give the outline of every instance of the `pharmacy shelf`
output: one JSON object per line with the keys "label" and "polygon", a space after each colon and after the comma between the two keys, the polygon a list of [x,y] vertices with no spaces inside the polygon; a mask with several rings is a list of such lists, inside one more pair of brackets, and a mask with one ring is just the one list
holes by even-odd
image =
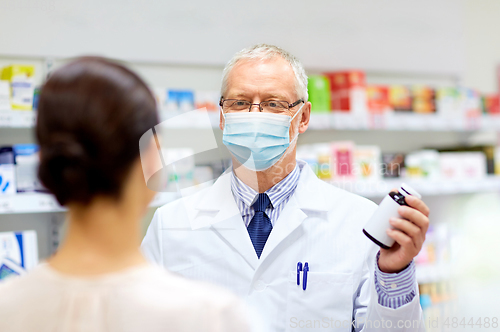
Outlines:
{"label": "pharmacy shelf", "polygon": [[[401,131],[472,131],[487,130],[500,131],[500,115],[483,115],[478,117],[462,118],[454,118],[441,116],[433,114],[410,114],[389,112],[383,115],[362,115],[343,112],[314,112],[310,118],[309,130],[378,130]],[[32,128],[36,121],[36,111],[24,111],[6,110],[0,112],[0,128]],[[186,129],[207,129],[206,115],[201,113],[187,118],[177,118],[171,128]],[[219,126],[219,112],[207,112],[212,129]],[[162,119],[172,119],[183,113],[163,112]]]}
{"label": "pharmacy shelf", "polygon": [[328,113],[312,113],[310,121],[309,128],[315,130],[326,130],[330,129],[341,130],[379,130],[402,131],[470,131],[489,130],[500,131],[500,115],[483,115],[475,117],[463,118],[458,117],[456,118],[433,114],[410,114],[391,112],[381,115],[361,115],[342,112],[330,112]]}
{"label": "pharmacy shelf", "polygon": [[38,193],[18,193],[20,194],[0,196],[0,214],[23,213],[53,212],[60,212],[65,210],[57,202],[55,198],[51,195]]}
{"label": "pharmacy shelf", "polygon": [[338,187],[365,197],[374,198],[385,196],[391,189],[398,188],[402,183],[406,183],[424,196],[464,194],[482,192],[500,192],[500,176],[488,176],[481,179],[465,180],[443,180],[407,179],[396,178],[398,179],[387,179],[383,181],[374,182],[362,181],[327,181]]}
{"label": "pharmacy shelf", "polygon": [[[64,212],[66,209],[60,206],[53,195],[40,193],[19,193],[21,194],[0,196],[0,214],[42,213],[47,212]],[[178,198],[180,196],[176,193],[167,192],[165,193],[158,193],[154,198],[149,207],[158,207],[168,203]]]}
{"label": "pharmacy shelf", "polygon": [[31,128],[35,125],[36,121],[36,112],[32,111],[1,110],[0,110],[0,128]]}
{"label": "pharmacy shelf", "polygon": [[[311,116],[309,126],[309,130],[378,130],[401,131],[469,131],[489,130],[500,131],[500,114],[496,115],[482,115],[477,117],[461,118],[453,118],[432,114],[412,114],[389,112],[382,115],[353,114],[346,112],[314,112]],[[197,116],[190,117],[188,121],[175,121],[175,125],[169,127],[186,129],[191,128],[206,128],[207,121],[200,121],[205,115],[201,113]],[[218,112],[207,112],[212,127],[219,127],[219,118]],[[163,119],[172,119],[177,115],[171,112],[163,115]]]}

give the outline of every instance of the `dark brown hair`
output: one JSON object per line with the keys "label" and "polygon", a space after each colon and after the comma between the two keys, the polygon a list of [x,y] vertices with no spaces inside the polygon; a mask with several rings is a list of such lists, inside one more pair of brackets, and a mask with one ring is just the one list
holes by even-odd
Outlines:
{"label": "dark brown hair", "polygon": [[132,166],[139,156],[139,139],[145,132],[158,123],[158,116],[154,97],[142,79],[124,66],[102,58],[94,57],[85,57],[72,62],[55,71],[43,86],[40,93],[36,131],[36,135],[40,148],[40,161],[38,176],[45,187],[52,193],[62,205],[72,202],[87,204],[98,194],[119,199],[124,181]]}

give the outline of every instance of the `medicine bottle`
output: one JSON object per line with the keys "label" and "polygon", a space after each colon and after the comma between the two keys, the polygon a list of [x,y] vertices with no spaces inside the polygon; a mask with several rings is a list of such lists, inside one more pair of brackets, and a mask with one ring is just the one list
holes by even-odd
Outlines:
{"label": "medicine bottle", "polygon": [[395,229],[389,224],[389,219],[393,217],[401,218],[398,212],[398,208],[401,206],[408,206],[405,200],[405,196],[412,195],[421,199],[421,195],[408,185],[403,183],[398,191],[399,192],[391,192],[384,198],[375,212],[364,227],[363,232],[368,238],[382,248],[386,249],[390,249],[395,241],[386,232],[387,228]]}

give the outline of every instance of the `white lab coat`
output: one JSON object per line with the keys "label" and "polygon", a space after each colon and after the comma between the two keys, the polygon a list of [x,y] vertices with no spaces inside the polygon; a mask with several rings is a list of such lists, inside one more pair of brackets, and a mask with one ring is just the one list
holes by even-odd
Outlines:
{"label": "white lab coat", "polygon": [[[142,245],[143,251],[148,258],[170,270],[190,278],[212,282],[228,288],[246,300],[249,306],[258,312],[268,331],[351,331],[351,321],[355,319],[355,331],[362,330],[363,320],[368,321],[363,331],[425,331],[415,326],[423,321],[418,295],[409,303],[397,309],[383,307],[377,302],[378,296],[374,286],[374,270],[375,258],[378,248],[363,235],[362,228],[377,206],[373,202],[335,187],[317,178],[309,166],[304,165],[296,190],[282,211],[265,245],[260,259],[258,259],[231,191],[231,172],[226,172],[212,186],[197,193],[166,205],[157,210]],[[297,285],[296,267],[298,262],[308,262],[310,269],[306,291]]]}

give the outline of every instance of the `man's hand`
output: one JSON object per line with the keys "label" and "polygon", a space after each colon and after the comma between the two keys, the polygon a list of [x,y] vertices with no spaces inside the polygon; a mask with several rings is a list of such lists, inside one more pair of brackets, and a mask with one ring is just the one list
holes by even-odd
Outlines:
{"label": "man's hand", "polygon": [[390,218],[390,224],[396,229],[388,229],[387,234],[397,242],[389,249],[381,249],[378,265],[381,271],[387,273],[398,273],[404,269],[420,251],[425,240],[425,236],[429,225],[429,209],[423,201],[414,196],[408,195],[404,199],[409,206],[400,206],[398,212],[402,218]]}

